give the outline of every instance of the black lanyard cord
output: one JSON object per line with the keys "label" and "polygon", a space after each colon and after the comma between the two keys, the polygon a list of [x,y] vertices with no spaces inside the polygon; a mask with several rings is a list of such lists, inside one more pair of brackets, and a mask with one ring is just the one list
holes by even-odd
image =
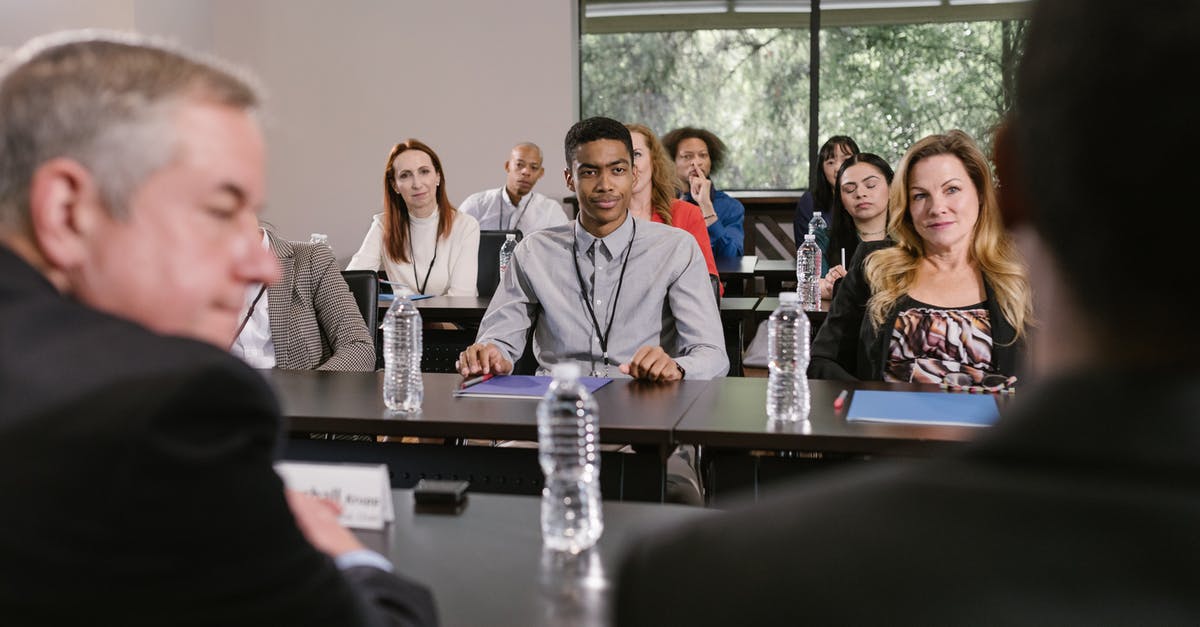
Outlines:
{"label": "black lanyard cord", "polygon": [[234,335],[231,344],[235,343],[253,315],[257,304],[265,292],[267,288],[266,284],[263,284],[249,306],[248,310],[237,330]]}
{"label": "black lanyard cord", "polygon": [[[610,310],[610,314],[606,329],[602,335],[600,325],[590,298],[587,293],[587,288],[578,261],[577,239],[574,233],[572,241],[573,261],[584,302],[593,323],[603,354],[604,362],[607,367],[608,355],[608,342],[611,336],[611,328],[615,317],[617,305],[622,287],[625,273],[636,234],[636,221],[633,221],[630,240],[627,246],[617,287]],[[593,267],[595,267],[595,258],[599,255],[599,251],[595,249],[593,257]],[[626,219],[633,220],[628,214]]]}
{"label": "black lanyard cord", "polygon": [[423,282],[421,282],[416,261],[414,241],[411,229],[411,218],[408,225],[409,244],[414,274],[414,278],[418,281],[418,293],[424,295],[428,283],[436,260],[437,250],[437,242],[438,238],[435,232],[434,252]]}
{"label": "black lanyard cord", "polygon": [[[526,195],[524,208],[522,208],[519,201],[514,206],[514,211],[512,215],[513,221],[507,228],[507,230],[512,230],[516,228],[516,224],[527,208],[532,199],[533,191]],[[504,223],[503,218],[504,204],[504,200],[507,196],[507,187],[502,187],[500,191],[499,206],[499,218],[498,225],[501,230],[506,230]]]}

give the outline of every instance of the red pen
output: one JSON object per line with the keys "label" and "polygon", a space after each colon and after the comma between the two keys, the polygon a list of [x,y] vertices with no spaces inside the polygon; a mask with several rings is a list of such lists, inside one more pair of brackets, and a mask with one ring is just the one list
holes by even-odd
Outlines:
{"label": "red pen", "polygon": [[843,407],[846,399],[848,395],[848,390],[843,389],[839,394],[834,400],[833,405],[835,411],[840,411]]}
{"label": "red pen", "polygon": [[494,374],[488,373],[464,380],[460,386],[460,390],[468,388],[493,378]]}

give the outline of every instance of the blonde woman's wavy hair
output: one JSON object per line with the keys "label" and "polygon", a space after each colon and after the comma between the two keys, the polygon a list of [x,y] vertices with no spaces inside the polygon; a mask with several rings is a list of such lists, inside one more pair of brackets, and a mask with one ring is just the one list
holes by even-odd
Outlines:
{"label": "blonde woman's wavy hair", "polygon": [[1002,314],[1015,330],[1015,339],[1023,336],[1026,325],[1032,323],[1032,298],[1024,263],[1002,224],[995,183],[986,157],[972,138],[960,129],[942,134],[930,135],[916,142],[903,157],[896,171],[896,180],[891,188],[889,233],[897,245],[873,252],[865,263],[865,273],[872,293],[866,309],[876,330],[882,325],[898,300],[912,289],[921,259],[926,255],[925,243],[915,229],[910,211],[910,188],[913,167],[922,160],[937,155],[953,155],[962,162],[980,198],[979,216],[975,225],[969,255],[993,289]]}
{"label": "blonde woman's wavy hair", "polygon": [[672,225],[670,209],[671,202],[679,196],[679,181],[675,173],[674,161],[652,130],[645,125],[634,123],[624,125],[632,133],[638,133],[643,135],[650,153],[652,168],[651,195],[651,203],[652,209],[662,220],[665,225]]}

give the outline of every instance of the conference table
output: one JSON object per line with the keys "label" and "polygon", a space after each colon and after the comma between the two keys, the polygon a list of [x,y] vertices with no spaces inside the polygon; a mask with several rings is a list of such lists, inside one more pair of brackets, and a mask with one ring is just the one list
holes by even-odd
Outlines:
{"label": "conference table", "polygon": [[[700,473],[711,505],[719,495],[772,483],[775,479],[848,461],[944,455],[977,436],[982,428],[848,422],[843,412],[833,411],[833,400],[843,389],[849,392],[848,408],[856,390],[940,391],[935,385],[810,380],[812,410],[807,422],[772,424],[766,417],[766,378],[725,377],[709,381],[688,380],[663,385],[617,378],[595,392],[600,411],[600,442],[608,447],[601,460],[601,484],[606,500],[662,500],[665,494],[665,459],[679,445],[697,446]],[[469,479],[478,491],[536,494],[543,480],[532,443],[537,441],[536,399],[456,398],[453,394],[462,378],[454,374],[425,373],[424,406],[419,414],[407,415],[389,411],[382,402],[382,373],[268,370],[263,373],[279,398],[288,433],[284,457],[299,460],[386,463],[396,487],[411,487],[419,478]],[[351,434],[424,439],[413,442],[313,438],[313,434]],[[467,441],[513,441],[531,443],[527,446],[470,445]],[[1012,397],[999,396],[999,408],[1002,413]]]}
{"label": "conference table", "polygon": [[774,260],[770,259],[758,259],[755,265],[755,275],[764,279],[764,286],[766,295],[778,295],[783,289],[782,284],[787,281],[796,282],[796,263],[795,259]]}
{"label": "conference table", "polygon": [[365,545],[390,557],[398,572],[431,587],[443,627],[488,625],[493,626],[606,626],[612,623],[612,603],[619,560],[635,538],[649,532],[719,515],[715,510],[681,505],[613,502],[603,502],[604,532],[596,546],[576,556],[542,549],[539,497],[469,493],[465,507],[457,514],[417,512],[411,490],[393,490],[395,521],[383,531],[355,531]]}
{"label": "conference table", "polygon": [[[796,282],[796,259],[765,259],[751,254],[739,257],[719,257],[715,260],[721,279],[726,282],[726,296],[753,296],[776,295],[781,291],[784,282]],[[757,278],[763,278],[763,293],[758,293],[756,282]]]}
{"label": "conference table", "polygon": [[725,296],[749,296],[752,289],[747,289],[747,284],[753,282],[755,266],[758,260],[756,255],[748,255],[737,257],[716,257],[714,260],[721,280],[725,282]]}
{"label": "conference table", "polygon": [[[715,506],[721,494],[746,489],[753,489],[809,471],[824,470],[848,463],[884,458],[926,458],[947,454],[978,436],[986,427],[948,426],[846,421],[846,412],[858,390],[943,392],[937,385],[870,381],[809,380],[811,410],[807,422],[777,422],[769,420],[766,413],[767,377],[715,379],[675,426],[672,434],[676,444],[698,446],[700,471],[708,503]],[[1012,396],[996,395],[998,411],[1002,413],[1010,404]],[[834,409],[834,401],[843,390],[848,394],[841,410]]]}
{"label": "conference table", "polygon": [[[447,322],[466,322],[478,324],[486,311],[490,301],[490,297],[470,296],[452,296],[440,295],[419,299],[414,301],[424,320]],[[394,302],[392,295],[381,295],[378,300],[378,305],[382,320],[382,315]]]}
{"label": "conference table", "polygon": [[[464,445],[465,441],[537,442],[536,399],[455,397],[462,378],[457,374],[425,373],[422,411],[411,415],[390,411],[382,400],[383,372],[296,371],[271,369],[263,372],[279,399],[288,432],[285,458],[312,461],[350,461],[388,464],[394,486],[411,487],[421,478],[467,479],[483,490],[536,494],[543,480],[534,448],[515,446]],[[671,430],[696,398],[708,387],[708,381],[685,381],[665,385],[616,378],[594,394],[599,407],[601,445],[630,445],[636,452],[605,451],[601,461],[602,487],[607,499],[662,500],[666,458],[674,447]],[[358,440],[315,438],[311,434],[367,435]],[[427,440],[423,442],[403,442],[405,437]],[[441,440],[443,445],[430,445],[428,440]],[[390,441],[375,442],[381,435]]]}

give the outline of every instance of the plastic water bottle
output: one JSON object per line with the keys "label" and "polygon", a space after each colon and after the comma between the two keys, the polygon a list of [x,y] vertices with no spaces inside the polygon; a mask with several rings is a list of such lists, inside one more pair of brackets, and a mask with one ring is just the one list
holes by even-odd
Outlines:
{"label": "plastic water bottle", "polygon": [[819,232],[823,232],[827,231],[828,225],[824,219],[821,211],[814,211],[813,216],[810,220],[808,227],[808,233],[811,233],[815,235]]}
{"label": "plastic water bottle", "polygon": [[542,496],[541,523],[544,544],[549,549],[579,553],[594,545],[600,538],[603,528],[599,482],[600,454],[598,435],[597,403],[579,381],[580,369],[576,363],[559,363],[552,368],[553,381],[538,407],[539,459],[545,478]]}
{"label": "plastic water bottle", "polygon": [[782,292],[780,296],[780,305],[770,316],[768,324],[768,363],[769,373],[766,408],[769,420],[788,421],[806,421],[810,411],[810,395],[806,372],[810,357],[810,336],[811,328],[807,316],[799,307],[799,296],[794,292]]}
{"label": "plastic water bottle", "polygon": [[398,286],[395,291],[395,299],[384,316],[383,327],[384,357],[385,370],[384,374],[383,395],[385,404],[389,409],[406,412],[420,411],[423,400],[423,383],[421,371],[423,323],[421,315],[411,298],[413,292],[408,287]]}
{"label": "plastic water bottle", "polygon": [[309,244],[320,244],[332,249],[328,239],[328,235],[321,233],[312,233],[310,237]]}
{"label": "plastic water bottle", "polygon": [[796,257],[797,263],[797,291],[799,295],[801,309],[807,311],[819,311],[821,304],[820,281],[822,264],[822,252],[816,242],[814,234],[810,232],[804,236],[804,240],[798,249]]}
{"label": "plastic water bottle", "polygon": [[512,255],[517,243],[515,234],[510,233],[506,235],[506,239],[499,249],[499,272],[502,281],[510,264]]}

